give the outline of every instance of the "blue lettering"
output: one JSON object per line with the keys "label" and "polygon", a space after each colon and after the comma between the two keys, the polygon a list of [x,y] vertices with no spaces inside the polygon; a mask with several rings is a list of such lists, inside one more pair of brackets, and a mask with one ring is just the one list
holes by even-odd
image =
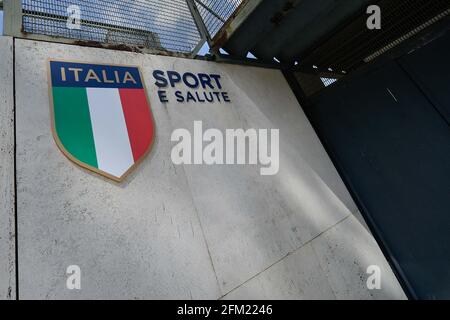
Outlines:
{"label": "blue lettering", "polygon": [[174,71],[167,71],[167,74],[171,87],[175,87],[175,84],[180,82],[181,80],[181,76],[178,72]]}
{"label": "blue lettering", "polygon": [[167,98],[166,91],[159,90],[158,93],[158,97],[159,95],[160,102],[165,103],[169,102]]}
{"label": "blue lettering", "polygon": [[155,79],[156,80],[155,85],[161,88],[163,87],[167,87],[168,83],[167,79],[164,76],[164,71],[158,70],[156,70],[153,72],[153,76]]}
{"label": "blue lettering", "polygon": [[220,75],[216,74],[211,74],[210,77],[215,80],[216,83],[218,87],[218,89],[222,89],[222,88],[221,84],[219,80],[221,77]]}
{"label": "blue lettering", "polygon": [[[183,81],[185,84],[187,86],[191,88],[198,88],[199,84],[199,81],[195,75],[189,72],[185,72],[183,76]],[[193,83],[191,83],[188,81],[188,77],[189,78],[193,79]]]}
{"label": "blue lettering", "polygon": [[181,92],[180,91],[176,91],[175,94],[175,95],[177,98],[177,102],[183,103],[184,102],[184,98]]}
{"label": "blue lettering", "polygon": [[187,95],[186,102],[190,102],[191,99],[193,102],[197,102],[196,101],[194,97],[191,92],[187,92]]}

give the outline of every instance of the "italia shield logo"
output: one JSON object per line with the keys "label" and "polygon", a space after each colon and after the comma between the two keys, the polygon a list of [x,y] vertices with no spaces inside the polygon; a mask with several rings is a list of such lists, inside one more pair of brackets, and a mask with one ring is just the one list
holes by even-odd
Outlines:
{"label": "italia shield logo", "polygon": [[56,61],[49,61],[52,126],[53,135],[58,146],[67,157],[79,165],[116,181],[122,181],[126,176],[145,156],[150,150],[154,140],[155,131],[153,118],[140,72],[137,67],[91,64]]}

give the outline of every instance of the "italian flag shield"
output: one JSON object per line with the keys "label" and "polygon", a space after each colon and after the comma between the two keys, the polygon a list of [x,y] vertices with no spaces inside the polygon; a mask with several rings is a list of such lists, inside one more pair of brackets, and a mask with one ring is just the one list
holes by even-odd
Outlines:
{"label": "italian flag shield", "polygon": [[58,146],[67,157],[79,165],[116,181],[122,181],[126,176],[145,156],[151,148],[154,138],[154,125],[153,118],[140,73],[138,67],[77,63],[71,62],[49,61],[52,125],[53,135]]}

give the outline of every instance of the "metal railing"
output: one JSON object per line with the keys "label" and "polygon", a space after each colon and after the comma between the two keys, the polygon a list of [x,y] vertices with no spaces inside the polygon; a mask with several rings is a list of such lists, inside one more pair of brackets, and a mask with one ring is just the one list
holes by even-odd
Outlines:
{"label": "metal railing", "polygon": [[231,16],[237,9],[241,4],[244,0],[226,0],[222,1],[212,0],[195,0],[198,9],[211,38],[213,38],[219,31],[224,24]]}
{"label": "metal railing", "polygon": [[192,56],[196,54],[205,41],[209,42],[225,23],[244,0],[109,0],[4,0],[5,10],[5,33],[12,36],[42,40],[74,43],[96,43],[105,46],[126,46],[146,52],[168,52]]}

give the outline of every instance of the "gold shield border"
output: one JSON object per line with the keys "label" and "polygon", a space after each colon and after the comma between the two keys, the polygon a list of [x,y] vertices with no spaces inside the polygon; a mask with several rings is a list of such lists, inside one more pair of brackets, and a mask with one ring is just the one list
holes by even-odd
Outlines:
{"label": "gold shield border", "polygon": [[[81,167],[119,183],[124,181],[129,174],[145,159],[153,148],[156,137],[156,125],[153,114],[152,108],[144,78],[141,72],[140,66],[134,65],[111,64],[80,61],[68,60],[64,60],[48,58],[47,63],[48,93],[50,105],[51,131],[54,139],[61,152],[71,161]],[[57,135],[55,127],[54,108],[54,99],[53,95],[50,62],[64,62],[69,63],[92,64],[106,66],[128,67],[137,68],[140,76],[147,100],[153,126],[153,139],[143,156],[136,162],[120,177],[116,177],[108,173],[91,166],[78,160],[68,151],[67,151]]]}

